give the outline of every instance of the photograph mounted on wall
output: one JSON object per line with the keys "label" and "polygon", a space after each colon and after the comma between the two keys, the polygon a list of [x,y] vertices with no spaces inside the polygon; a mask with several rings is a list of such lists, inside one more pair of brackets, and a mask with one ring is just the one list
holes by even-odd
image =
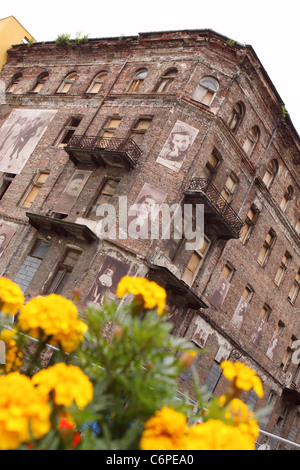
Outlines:
{"label": "photograph mounted on wall", "polygon": [[16,174],[20,174],[22,170],[48,126],[54,117],[57,111],[53,110],[15,109],[14,108],[0,129],[0,171]]}

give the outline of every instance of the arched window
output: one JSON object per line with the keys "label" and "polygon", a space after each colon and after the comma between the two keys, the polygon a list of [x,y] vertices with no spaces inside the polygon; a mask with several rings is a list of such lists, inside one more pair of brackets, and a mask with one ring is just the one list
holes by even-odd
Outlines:
{"label": "arched window", "polygon": [[292,185],[289,185],[286,190],[280,204],[280,207],[283,212],[285,212],[288,205],[288,202],[292,200],[294,196],[294,189]]}
{"label": "arched window", "polygon": [[247,135],[243,148],[246,154],[249,156],[252,154],[259,140],[260,136],[260,132],[259,128],[255,124],[250,130]]}
{"label": "arched window", "polygon": [[133,78],[130,85],[128,89],[128,92],[138,92],[143,82],[147,76],[148,72],[147,69],[141,69],[143,70],[139,70]]}
{"label": "arched window", "polygon": [[64,94],[68,92],[78,76],[76,72],[70,72],[72,73],[68,74],[60,86],[57,92],[58,93],[62,93]]}
{"label": "arched window", "polygon": [[228,122],[228,126],[230,130],[234,133],[237,132],[238,129],[244,117],[245,113],[245,106],[243,102],[240,101],[235,104],[232,113]]}
{"label": "arched window", "polygon": [[99,92],[107,78],[108,74],[106,71],[102,71],[95,76],[86,93],[96,94]]}
{"label": "arched window", "polygon": [[6,92],[10,93],[14,93],[16,90],[23,76],[24,75],[20,72],[16,74],[15,74],[12,79],[6,91]]}
{"label": "arched window", "polygon": [[44,72],[39,75],[35,84],[32,90],[30,91],[33,93],[39,93],[41,90],[43,86],[47,80],[49,76],[49,74],[48,72]]}
{"label": "arched window", "polygon": [[192,99],[201,103],[205,105],[210,106],[215,96],[219,89],[219,83],[216,79],[212,77],[207,76],[202,78],[193,95]]}
{"label": "arched window", "polygon": [[155,92],[160,93],[165,93],[170,87],[170,86],[176,77],[178,72],[177,68],[173,68],[168,70],[161,76],[161,77],[156,86],[154,89]]}
{"label": "arched window", "polygon": [[267,169],[264,175],[263,180],[264,184],[269,188],[274,180],[277,174],[279,169],[279,165],[277,160],[275,159],[273,159],[269,164]]}

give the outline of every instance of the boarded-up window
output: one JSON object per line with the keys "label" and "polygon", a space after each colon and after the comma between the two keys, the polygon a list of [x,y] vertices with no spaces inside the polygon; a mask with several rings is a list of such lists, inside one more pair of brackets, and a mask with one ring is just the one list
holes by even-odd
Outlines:
{"label": "boarded-up window", "polygon": [[87,91],[87,93],[96,94],[100,91],[103,85],[106,80],[108,75],[107,72],[101,72],[95,76],[93,80]]}
{"label": "boarded-up window", "polygon": [[108,122],[106,124],[102,129],[101,137],[106,138],[108,138],[113,137],[121,122],[121,118],[117,117],[113,117],[115,118],[109,118]]}
{"label": "boarded-up window", "polygon": [[263,267],[265,266],[268,260],[276,239],[276,235],[274,231],[271,229],[268,234],[265,240],[258,257],[258,263]]}
{"label": "boarded-up window", "polygon": [[23,199],[22,207],[29,208],[30,208],[38,195],[41,189],[47,180],[48,176],[49,176],[49,172],[41,172],[34,180],[31,184],[29,189],[28,190],[24,200]]}
{"label": "boarded-up window", "polygon": [[63,259],[58,265],[50,283],[46,290],[46,294],[48,295],[52,293],[60,294],[62,293],[70,278],[72,271],[78,260],[81,253],[80,251],[69,249]]}
{"label": "boarded-up window", "polygon": [[193,100],[201,103],[207,106],[210,106],[219,88],[219,84],[217,80],[215,78],[211,77],[204,77],[200,82],[195,91],[192,98]]}
{"label": "boarded-up window", "polygon": [[200,243],[194,252],[191,258],[183,275],[182,280],[187,284],[191,286],[202,264],[209,249],[210,245],[210,240],[206,237],[204,237],[204,240],[201,240]]}
{"label": "boarded-up window", "polygon": [[64,80],[57,92],[57,93],[66,94],[70,89],[73,84],[77,78],[77,73],[70,73]]}
{"label": "boarded-up window", "polygon": [[277,271],[274,282],[275,282],[275,284],[279,286],[283,280],[288,268],[288,264],[292,257],[291,256],[289,252],[286,252]]}
{"label": "boarded-up window", "polygon": [[138,92],[146,77],[147,77],[148,71],[145,69],[138,71],[137,73],[132,80],[132,81],[128,89],[128,92]]}
{"label": "boarded-up window", "polygon": [[290,290],[288,297],[288,300],[293,304],[295,304],[297,298],[299,293],[300,287],[300,269],[297,274],[291,289]]}

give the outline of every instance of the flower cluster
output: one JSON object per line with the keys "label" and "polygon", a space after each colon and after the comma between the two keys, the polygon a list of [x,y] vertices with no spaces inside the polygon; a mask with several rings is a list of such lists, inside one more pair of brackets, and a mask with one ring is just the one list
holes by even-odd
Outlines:
{"label": "flower cluster", "polygon": [[49,432],[51,428],[50,417],[51,409],[47,400],[39,392],[29,378],[16,372],[6,375],[0,376],[0,450],[12,450],[16,449],[23,443],[31,440],[31,432],[35,439],[39,439]]}
{"label": "flower cluster", "polygon": [[70,353],[77,349],[79,344],[83,340],[83,336],[87,330],[87,325],[78,319],[78,309],[73,302],[59,295],[53,294],[46,297],[36,297],[29,301],[21,310],[18,320],[18,325],[24,332],[28,332],[33,338],[39,338],[43,334],[43,340],[54,346],[62,348],[64,352]]}
{"label": "flower cluster", "polygon": [[7,329],[0,332],[0,341],[3,341],[5,345],[5,364],[0,365],[0,374],[2,370],[5,374],[16,371],[19,371],[22,365],[22,361],[23,355],[22,351],[18,348],[17,343],[14,337],[16,333],[16,330],[11,330]]}
{"label": "flower cluster", "polygon": [[5,314],[15,315],[19,311],[23,305],[25,300],[24,301],[24,296],[22,291],[19,286],[12,282],[11,280],[4,277],[0,277],[0,310]]}
{"label": "flower cluster", "polygon": [[85,408],[91,401],[93,397],[93,385],[87,376],[83,373],[79,367],[72,365],[67,365],[64,363],[58,363],[53,366],[38,372],[32,378],[33,383],[43,395],[49,396],[53,396],[53,401],[56,405],[70,407],[74,401],[80,409]]}
{"label": "flower cluster", "polygon": [[249,391],[253,388],[258,397],[261,398],[263,397],[263,388],[262,383],[260,379],[256,374],[256,372],[251,369],[244,364],[239,362],[233,363],[229,361],[225,361],[221,364],[221,368],[225,377],[232,382],[232,387],[237,391]]}
{"label": "flower cluster", "polygon": [[157,311],[160,316],[164,311],[166,303],[166,292],[164,289],[154,282],[141,277],[132,277],[126,276],[121,279],[118,285],[117,290],[117,296],[120,298],[124,297],[127,294],[133,294],[136,300],[141,300],[145,309],[153,309],[157,307]]}

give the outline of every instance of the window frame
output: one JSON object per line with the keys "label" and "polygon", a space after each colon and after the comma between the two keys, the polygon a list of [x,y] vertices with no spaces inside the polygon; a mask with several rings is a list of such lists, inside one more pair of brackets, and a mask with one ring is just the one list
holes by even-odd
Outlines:
{"label": "window frame", "polygon": [[[204,235],[204,238],[207,243],[207,244],[203,253],[196,247],[191,256],[181,278],[181,280],[187,284],[187,285],[192,286],[207,256],[209,250],[212,244],[211,240],[206,236],[208,235]],[[192,259],[195,255],[199,257],[200,260],[197,265],[194,271],[190,269],[188,269],[189,264],[191,263]],[[186,274],[188,271],[193,274],[192,275],[191,282],[189,283],[184,279]]]}
{"label": "window frame", "polygon": [[[52,293],[56,293],[63,280],[67,274],[71,274],[73,271],[83,251],[79,248],[70,247],[66,247],[66,248],[60,260],[56,265],[53,273],[50,279],[47,283],[44,289],[44,294],[49,295]],[[64,261],[67,257],[70,252],[75,252],[79,255],[76,263],[72,266],[65,264]],[[50,289],[51,286],[60,270],[62,271],[54,285],[54,288]]]}
{"label": "window frame", "polygon": [[[220,87],[220,84],[218,79],[212,76],[206,76],[202,77],[197,86],[193,94],[192,99],[192,100],[204,105],[204,106],[209,107],[211,106]],[[213,85],[215,85],[210,87],[208,83],[210,80]],[[210,94],[211,94],[211,98],[206,102],[206,101]]]}
{"label": "window frame", "polygon": [[[260,250],[257,260],[258,264],[263,268],[265,268],[270,257],[272,251],[276,242],[277,236],[276,232],[271,228],[268,233],[263,243],[263,245],[261,249]],[[260,257],[260,256],[265,246],[266,250],[263,257],[261,262],[259,261]],[[267,239],[270,234],[271,238],[270,244],[267,240]]]}
{"label": "window frame", "polygon": [[[256,125],[252,126],[250,130],[247,132],[246,139],[243,145],[243,149],[247,157],[251,157],[253,153],[257,146],[260,139],[260,131],[259,126]],[[249,148],[245,145],[249,143],[250,143]]]}
{"label": "window frame", "polygon": [[[18,205],[26,209],[31,208],[34,203],[40,192],[40,191],[44,186],[45,185],[50,174],[50,170],[40,170],[34,175]],[[31,192],[35,189],[33,188],[37,188],[39,189],[32,202],[28,207],[28,205],[24,205]],[[44,182],[40,182],[38,181],[42,175],[47,175],[47,177]]]}
{"label": "window frame", "polygon": [[172,84],[176,78],[178,74],[178,69],[175,67],[166,70],[162,76],[161,76],[153,90],[156,93],[162,94],[167,92]]}
{"label": "window frame", "polygon": [[[103,70],[95,75],[93,79],[85,93],[94,95],[98,94],[101,90],[103,86],[106,81],[108,76],[108,72],[105,70]],[[99,87],[97,91],[92,91],[97,84],[99,85]],[[106,78],[101,78],[104,77]]]}
{"label": "window frame", "polygon": [[[72,115],[66,122],[66,123],[60,133],[54,144],[55,147],[63,149],[69,142],[73,136],[80,125],[82,120],[82,116],[78,115]],[[71,133],[70,138],[65,142],[63,142],[66,138],[69,133]],[[74,125],[75,121],[79,121],[77,125]]]}
{"label": "window frame", "polygon": [[42,72],[37,78],[35,83],[33,87],[30,92],[31,93],[35,94],[39,94],[49,77],[49,73],[47,72]]}
{"label": "window frame", "polygon": [[[138,93],[140,89],[148,75],[148,69],[146,68],[142,68],[138,70],[137,70],[132,79],[127,89],[127,93]],[[144,74],[146,75],[143,77],[140,76]]]}
{"label": "window frame", "polygon": [[75,71],[68,73],[61,84],[57,90],[56,94],[62,94],[64,95],[68,93],[77,79],[78,77],[78,73]]}
{"label": "window frame", "polygon": [[6,93],[10,93],[15,94],[15,91],[19,84],[20,84],[22,77],[23,79],[23,73],[21,72],[15,73],[11,80],[9,85],[8,86],[6,90]]}
{"label": "window frame", "polygon": [[[300,290],[300,269],[299,269],[293,282],[292,288],[290,290],[288,296],[288,301],[294,306],[297,300]],[[293,292],[291,297],[290,295],[293,289]]]}
{"label": "window frame", "polygon": [[[106,176],[101,183],[87,211],[85,216],[94,220],[100,221],[102,219],[96,217],[96,215],[93,215],[92,210],[94,213],[93,209],[96,204],[96,203],[103,194],[103,190],[104,190],[109,181],[114,181],[118,183],[118,184],[121,182],[121,178],[110,176]],[[114,192],[110,196],[109,200],[113,197],[118,188],[118,185],[117,186]],[[107,195],[109,195],[108,192]]]}

